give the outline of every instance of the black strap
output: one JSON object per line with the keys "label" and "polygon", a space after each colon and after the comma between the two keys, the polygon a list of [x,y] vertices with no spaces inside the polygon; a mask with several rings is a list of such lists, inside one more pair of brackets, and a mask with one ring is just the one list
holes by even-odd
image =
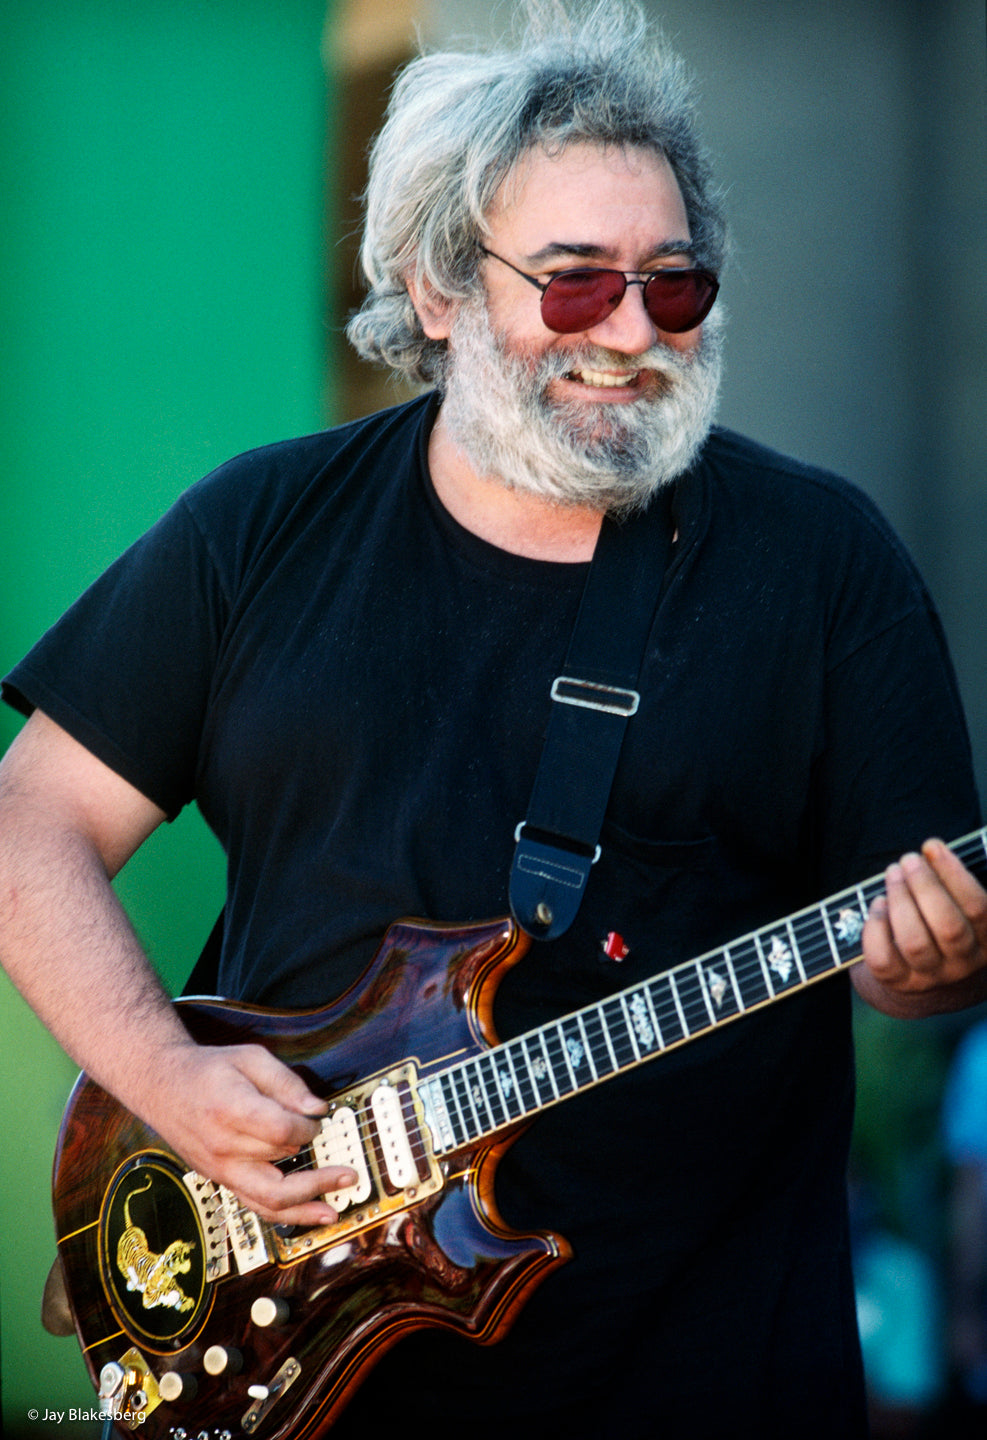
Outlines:
{"label": "black strap", "polygon": [[520,927],[538,939],[553,939],[566,931],[575,917],[598,849],[600,833],[628,720],[638,709],[640,672],[671,549],[673,531],[670,497],[662,494],[646,513],[622,522],[604,518],[584,589],[563,672],[551,685],[552,709],[528,813],[518,827],[509,888],[511,910]]}

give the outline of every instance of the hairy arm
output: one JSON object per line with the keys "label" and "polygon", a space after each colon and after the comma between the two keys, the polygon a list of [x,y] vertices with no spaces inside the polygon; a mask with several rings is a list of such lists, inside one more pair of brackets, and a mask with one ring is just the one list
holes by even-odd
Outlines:
{"label": "hairy arm", "polygon": [[260,1215],[286,1223],[317,1225],[336,1216],[319,1195],[356,1179],[350,1172],[333,1169],[284,1176],[274,1163],[311,1141],[325,1107],[297,1076],[261,1046],[202,1047],[190,1038],[141,947],[109,882],[165,817],[156,806],[43,715],[36,711],[0,763],[0,958],[18,989],[69,1055],[99,1083],[161,1135],[192,1168],[227,1186]]}

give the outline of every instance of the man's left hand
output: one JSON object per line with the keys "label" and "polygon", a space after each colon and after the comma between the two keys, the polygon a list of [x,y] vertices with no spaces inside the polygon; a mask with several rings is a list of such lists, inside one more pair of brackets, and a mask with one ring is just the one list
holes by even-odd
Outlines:
{"label": "man's left hand", "polygon": [[871,905],[863,936],[864,964],[853,971],[854,984],[863,998],[884,1013],[907,1017],[961,1009],[987,998],[987,892],[943,842],[930,839],[919,853],[908,853],[885,871],[886,892]]}

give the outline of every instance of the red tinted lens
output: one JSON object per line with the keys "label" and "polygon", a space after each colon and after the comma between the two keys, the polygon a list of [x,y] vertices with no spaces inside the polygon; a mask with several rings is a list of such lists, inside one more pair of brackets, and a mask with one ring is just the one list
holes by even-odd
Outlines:
{"label": "red tinted lens", "polygon": [[542,294],[541,313],[544,324],[550,329],[561,334],[573,333],[591,328],[605,319],[620,302],[626,290],[625,278],[620,272],[600,269],[585,269],[562,272],[551,279]]}
{"label": "red tinted lens", "polygon": [[712,274],[698,270],[681,270],[670,268],[655,273],[645,284],[643,292],[645,306],[650,317],[658,328],[668,333],[683,333],[699,325],[709,312],[717,296],[718,282]]}

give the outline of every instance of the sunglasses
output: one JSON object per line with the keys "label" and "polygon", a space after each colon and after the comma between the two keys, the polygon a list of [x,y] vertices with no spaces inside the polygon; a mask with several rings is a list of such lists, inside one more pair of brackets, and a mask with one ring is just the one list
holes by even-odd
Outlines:
{"label": "sunglasses", "polygon": [[503,257],[481,246],[484,255],[498,260],[541,291],[541,317],[547,328],[559,334],[568,334],[590,329],[607,318],[622,300],[629,285],[642,285],[645,309],[658,330],[674,334],[687,332],[700,324],[711,310],[719,289],[718,279],[709,270],[667,267],[635,279],[620,271],[596,268],[579,268],[558,272],[545,283],[521,270]]}

